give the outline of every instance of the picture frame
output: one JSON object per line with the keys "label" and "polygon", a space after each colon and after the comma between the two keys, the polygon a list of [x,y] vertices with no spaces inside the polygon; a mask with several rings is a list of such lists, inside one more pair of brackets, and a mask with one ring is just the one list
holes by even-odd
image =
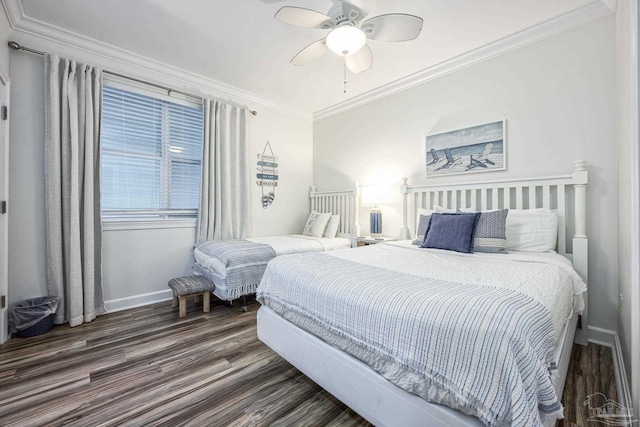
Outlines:
{"label": "picture frame", "polygon": [[425,150],[426,170],[426,177],[484,172],[501,171],[506,170],[507,150],[506,125],[506,119],[498,121],[491,122],[466,128],[429,135],[426,138]]}

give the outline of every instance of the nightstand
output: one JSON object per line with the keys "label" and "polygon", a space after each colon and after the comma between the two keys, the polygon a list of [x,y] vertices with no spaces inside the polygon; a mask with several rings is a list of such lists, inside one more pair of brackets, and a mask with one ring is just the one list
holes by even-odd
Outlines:
{"label": "nightstand", "polygon": [[390,237],[378,236],[380,237],[367,236],[363,236],[365,237],[358,237],[356,238],[357,244],[358,247],[365,246],[369,245],[397,240],[396,238]]}

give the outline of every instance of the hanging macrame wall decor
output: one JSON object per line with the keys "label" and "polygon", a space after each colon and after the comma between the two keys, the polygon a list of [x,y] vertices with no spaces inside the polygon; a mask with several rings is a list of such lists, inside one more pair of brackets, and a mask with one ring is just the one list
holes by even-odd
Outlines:
{"label": "hanging macrame wall decor", "polygon": [[275,189],[278,184],[278,157],[275,156],[269,142],[267,142],[262,153],[258,153],[257,171],[258,169],[257,178],[258,178],[257,185],[261,187],[262,191],[262,206],[264,210],[273,203],[275,196]]}

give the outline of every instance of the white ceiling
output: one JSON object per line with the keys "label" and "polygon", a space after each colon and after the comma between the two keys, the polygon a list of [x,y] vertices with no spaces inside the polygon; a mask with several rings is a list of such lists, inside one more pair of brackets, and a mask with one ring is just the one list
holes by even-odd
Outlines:
{"label": "white ceiling", "polygon": [[293,66],[288,62],[301,49],[312,42],[325,36],[328,31],[298,28],[273,19],[276,10],[285,5],[293,5],[328,12],[333,0],[118,0],[21,0],[25,17],[59,27],[113,46],[172,65],[253,93],[259,96],[309,112],[317,112],[466,53],[585,6],[594,0],[380,0],[370,16],[396,12],[418,15],[424,19],[423,31],[417,40],[399,43],[369,41],[374,57],[374,67],[361,74],[348,76],[348,94],[343,93],[343,65],[341,59],[331,53],[304,67]]}

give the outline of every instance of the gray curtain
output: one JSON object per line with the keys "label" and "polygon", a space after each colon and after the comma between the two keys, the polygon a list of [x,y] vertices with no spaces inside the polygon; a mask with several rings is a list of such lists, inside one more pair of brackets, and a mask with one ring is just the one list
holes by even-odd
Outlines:
{"label": "gray curtain", "polygon": [[101,264],[102,238],[100,200],[100,129],[102,78],[101,70],[53,55],[45,54],[45,163],[47,246],[47,277],[49,294],[61,297],[54,323],[69,323],[71,327],[93,320],[98,315],[104,313]]}
{"label": "gray curtain", "polygon": [[251,175],[249,158],[247,118],[247,109],[214,100],[204,100],[204,142],[202,164],[201,188],[196,237],[197,242],[248,237],[251,233],[250,179]]}

